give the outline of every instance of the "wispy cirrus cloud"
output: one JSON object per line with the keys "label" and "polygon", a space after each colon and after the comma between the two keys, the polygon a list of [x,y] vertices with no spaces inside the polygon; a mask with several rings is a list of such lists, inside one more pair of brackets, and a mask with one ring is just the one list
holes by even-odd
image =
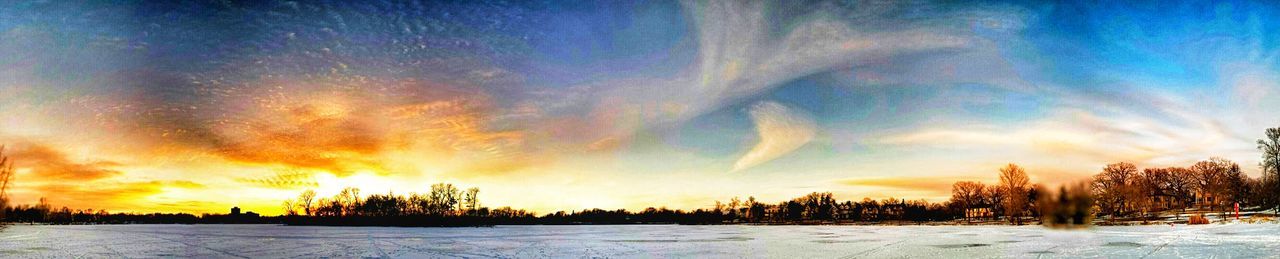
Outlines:
{"label": "wispy cirrus cloud", "polygon": [[750,114],[756,125],[756,129],[759,136],[759,142],[749,151],[735,162],[731,171],[735,172],[742,171],[785,155],[803,146],[814,138],[817,131],[817,127],[810,115],[803,111],[774,102],[765,101],[753,105],[750,109]]}
{"label": "wispy cirrus cloud", "polygon": [[[990,12],[961,9],[951,10],[938,9],[936,17],[920,19],[894,15],[895,11],[911,9],[909,4],[873,1],[864,8],[846,9],[834,6],[802,11],[808,17],[784,28],[770,25],[776,19],[790,19],[768,9],[774,6],[787,4],[758,1],[686,1],[682,7],[693,16],[698,46],[697,59],[675,77],[659,79],[620,79],[595,89],[594,125],[598,125],[597,138],[585,142],[597,146],[614,146],[627,142],[631,134],[648,129],[673,127],[689,120],[748,100],[801,77],[857,66],[868,66],[868,70],[891,74],[898,71],[876,67],[900,66],[899,70],[927,66],[915,63],[936,62],[952,57],[975,61],[991,59],[995,52],[990,41],[975,34],[971,27],[954,25],[980,22],[999,25],[1004,30],[1017,30],[1021,25],[1021,16],[1015,12]],[[758,125],[763,121],[771,131],[796,126],[798,136],[784,138],[772,133],[761,133],[763,141],[733,166],[735,172],[786,154],[812,138],[812,129],[798,130],[815,124],[781,126],[770,120],[779,118],[760,119],[753,111],[751,115]],[[910,60],[915,56],[937,56],[921,62],[894,62],[900,58]],[[930,80],[953,80],[950,76]],[[911,70],[921,75],[937,74]],[[1007,68],[1001,72],[1013,73]]]}

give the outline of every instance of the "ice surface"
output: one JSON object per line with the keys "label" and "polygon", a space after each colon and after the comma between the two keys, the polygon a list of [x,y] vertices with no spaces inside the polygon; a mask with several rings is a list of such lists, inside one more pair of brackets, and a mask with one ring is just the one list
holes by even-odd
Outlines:
{"label": "ice surface", "polygon": [[663,257],[883,258],[1064,257],[1158,258],[1179,257],[1274,257],[1280,254],[1280,224],[1215,224],[1194,226],[1170,225],[1100,227],[1082,231],[1049,230],[1036,226],[752,226],[730,225],[705,226],[651,225],[550,226],[504,226],[485,228],[310,227],[266,225],[101,225],[69,226],[11,225],[0,231],[0,257],[239,257],[258,258],[297,257],[408,257],[415,258],[486,257],[521,258],[638,257],[642,258]]}

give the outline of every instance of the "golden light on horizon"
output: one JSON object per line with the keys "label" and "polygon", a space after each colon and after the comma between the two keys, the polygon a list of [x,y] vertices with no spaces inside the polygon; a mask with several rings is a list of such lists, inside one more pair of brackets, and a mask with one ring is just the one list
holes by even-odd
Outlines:
{"label": "golden light on horizon", "polygon": [[[1111,162],[1131,162],[1143,167],[1182,166],[1218,155],[1248,166],[1260,161],[1254,142],[1262,131],[1280,123],[1273,109],[1280,102],[1274,50],[1248,42],[1268,42],[1265,35],[1201,28],[1235,38],[1212,44],[1166,35],[1135,44],[1125,31],[1100,31],[1104,37],[1076,39],[1066,50],[1106,49],[1120,57],[1066,53],[1027,36],[1025,29],[1039,25],[1033,10],[937,11],[928,22],[876,15],[777,17],[761,2],[712,1],[619,16],[645,19],[601,23],[528,21],[524,15],[483,17],[514,20],[483,27],[453,18],[415,16],[401,24],[333,17],[382,17],[351,8],[329,16],[288,19],[273,15],[257,28],[212,29],[205,20],[156,20],[124,14],[128,23],[96,16],[72,18],[33,13],[0,25],[0,140],[16,160],[15,203],[33,203],[43,196],[62,206],[132,211],[217,212],[234,205],[269,214],[302,190],[315,189],[324,197],[351,186],[367,193],[420,193],[439,182],[481,188],[486,204],[549,211],[604,207],[636,209],[653,206],[694,209],[733,197],[753,196],[770,202],[814,191],[831,191],[844,198],[944,198],[945,181],[990,178],[999,165],[1018,162],[1037,182],[1060,183],[1087,177]],[[67,14],[115,14],[95,6],[66,3]],[[259,10],[205,10],[228,21]],[[1227,19],[1211,24],[1250,29],[1253,23]],[[1243,166],[1248,175],[1260,175],[1259,167]],[[592,26],[631,23],[627,29]],[[788,20],[780,28],[771,19]]]}

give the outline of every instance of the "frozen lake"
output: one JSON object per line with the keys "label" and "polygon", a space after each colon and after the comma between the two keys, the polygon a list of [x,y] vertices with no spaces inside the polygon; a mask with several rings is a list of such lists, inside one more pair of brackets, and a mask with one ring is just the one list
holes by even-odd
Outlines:
{"label": "frozen lake", "polygon": [[1098,227],[1085,231],[1056,231],[1033,226],[710,226],[646,225],[585,226],[505,226],[486,228],[303,227],[268,225],[179,225],[9,226],[0,232],[0,257],[230,257],[234,258],[319,257],[514,257],[518,258],[539,257],[784,257],[788,258],[1001,257],[1099,257],[1128,258],[1151,257],[1275,257],[1280,254],[1280,224],[1229,224],[1227,225]]}

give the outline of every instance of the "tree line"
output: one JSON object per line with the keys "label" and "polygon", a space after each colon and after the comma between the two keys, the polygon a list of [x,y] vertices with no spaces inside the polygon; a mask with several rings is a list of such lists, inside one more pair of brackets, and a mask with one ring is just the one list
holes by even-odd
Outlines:
{"label": "tree line", "polygon": [[[1109,220],[1157,219],[1161,212],[1194,210],[1224,213],[1239,206],[1242,210],[1257,209],[1273,209],[1280,213],[1280,127],[1265,130],[1265,138],[1257,140],[1257,148],[1262,151],[1261,176],[1255,179],[1244,174],[1239,164],[1224,158],[1214,157],[1183,167],[1162,167],[1139,169],[1136,165],[1126,162],[1109,164],[1087,181],[1063,186],[1055,193],[1041,185],[1030,185],[1024,169],[1012,163],[999,170],[999,184],[990,186],[974,181],[960,181],[953,185],[950,203],[964,209],[962,216],[965,220],[1003,218],[1017,225],[1029,218],[1040,218],[1044,224],[1060,223],[1067,224],[1087,224],[1094,216],[1105,217]],[[1179,213],[1171,213],[1177,220]]]}
{"label": "tree line", "polygon": [[461,189],[449,183],[439,183],[430,186],[427,192],[399,195],[392,193],[361,196],[358,188],[347,187],[331,197],[319,198],[314,190],[305,190],[298,197],[282,202],[285,224],[302,225],[379,225],[402,226],[459,226],[505,224],[520,224],[533,223],[534,215],[528,211],[506,207],[492,209],[480,206],[478,188]]}
{"label": "tree line", "polygon": [[1060,187],[1056,194],[1042,185],[1030,185],[1024,169],[1016,164],[1010,164],[1000,169],[998,184],[988,185],[975,181],[961,181],[953,184],[950,203],[963,209],[961,215],[964,220],[1005,220],[1014,225],[1036,219],[1046,220],[1045,217],[1056,217],[1054,221],[1075,224],[1087,224],[1094,217],[1104,217],[1109,220],[1142,220],[1157,219],[1161,212],[1173,212],[1174,217],[1188,209],[1224,213],[1238,205],[1242,208],[1277,208],[1277,187],[1275,173],[1264,174],[1262,178],[1252,178],[1243,173],[1239,165],[1229,160],[1215,157],[1184,167],[1148,168],[1140,170],[1133,163],[1123,162],[1109,164],[1087,181]]}
{"label": "tree line", "polygon": [[1147,168],[1140,171],[1131,163],[1118,163],[1107,165],[1102,172],[1094,176],[1092,183],[1094,194],[1099,203],[1098,214],[1114,217],[1135,217],[1142,218],[1153,217],[1155,212],[1175,209],[1184,211],[1188,208],[1224,212],[1231,210],[1236,206],[1243,208],[1259,207],[1276,208],[1277,186],[1277,178],[1273,172],[1264,173],[1261,178],[1253,178],[1244,174],[1237,163],[1223,158],[1213,158],[1197,162],[1187,167]]}
{"label": "tree line", "polygon": [[78,224],[184,224],[213,223],[202,221],[200,216],[184,213],[156,213],[146,214],[110,213],[105,210],[97,210],[89,209],[73,210],[67,207],[57,209],[48,204],[47,200],[43,198],[35,205],[21,205],[3,208],[5,216],[4,221],[18,223]]}
{"label": "tree line", "polygon": [[317,199],[314,190],[303,191],[297,198],[283,202],[286,215],[284,220],[287,224],[308,225],[380,225],[403,226],[454,226],[508,224],[634,224],[657,223],[697,224],[755,223],[818,223],[841,222],[920,222],[948,220],[954,218],[953,209],[944,204],[924,201],[890,198],[879,200],[865,198],[860,202],[848,201],[838,202],[830,192],[816,192],[775,204],[760,203],[753,196],[743,200],[735,197],[726,202],[716,201],[714,207],[691,210],[685,210],[650,207],[640,211],[591,209],[570,212],[560,211],[537,216],[531,212],[504,207],[493,209],[479,205],[478,189],[459,190],[451,184],[441,183],[433,185],[428,193],[411,193],[407,195],[381,194],[359,196],[357,188],[347,188],[331,197]]}

